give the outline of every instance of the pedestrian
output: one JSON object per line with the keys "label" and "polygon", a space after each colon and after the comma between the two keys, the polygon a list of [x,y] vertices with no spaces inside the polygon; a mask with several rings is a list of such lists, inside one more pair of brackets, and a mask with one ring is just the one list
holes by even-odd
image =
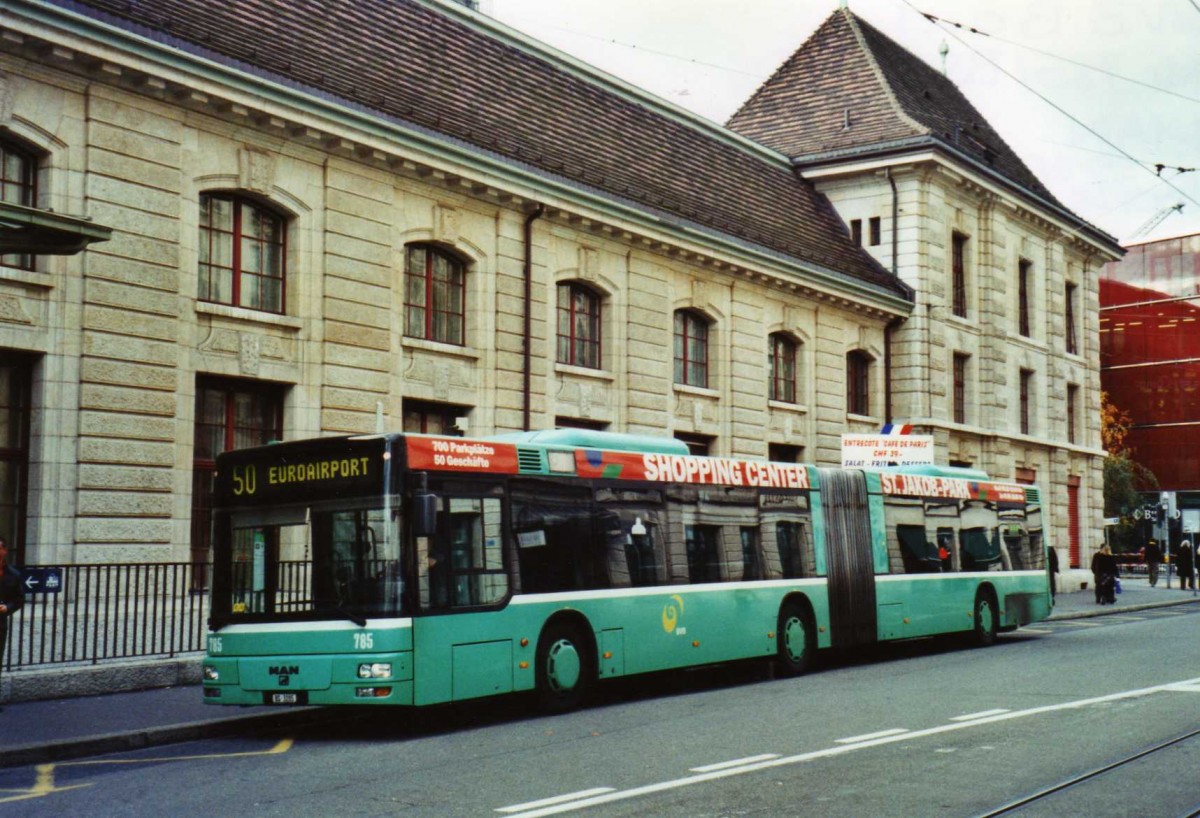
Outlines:
{"label": "pedestrian", "polygon": [[1147,566],[1149,583],[1151,587],[1156,586],[1159,570],[1159,566],[1162,560],[1162,552],[1158,545],[1156,540],[1150,538],[1144,550],[1144,558]]}
{"label": "pedestrian", "polygon": [[1195,580],[1193,571],[1194,557],[1192,546],[1189,540],[1183,540],[1180,544],[1177,559],[1177,568],[1180,581],[1180,586],[1181,590],[1187,588],[1195,589]]}
{"label": "pedestrian", "polygon": [[24,605],[23,587],[21,573],[15,568],[7,564],[8,548],[5,538],[0,535],[0,669],[3,668],[9,623],[10,618]]}
{"label": "pedestrian", "polygon": [[1050,586],[1052,595],[1052,599],[1056,599],[1057,587],[1057,575],[1059,572],[1059,563],[1056,549],[1052,547],[1048,549],[1048,553],[1050,580]]}
{"label": "pedestrian", "polygon": [[1096,604],[1115,604],[1115,584],[1118,573],[1118,566],[1109,546],[1105,543],[1093,557],[1091,567],[1094,581]]}

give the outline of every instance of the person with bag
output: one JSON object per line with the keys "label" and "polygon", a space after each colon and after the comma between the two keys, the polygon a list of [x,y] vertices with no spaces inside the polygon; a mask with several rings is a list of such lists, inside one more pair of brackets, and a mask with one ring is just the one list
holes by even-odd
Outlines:
{"label": "person with bag", "polygon": [[1158,579],[1160,562],[1162,562],[1162,552],[1158,545],[1156,540],[1150,538],[1144,550],[1144,557],[1148,572],[1149,585],[1152,587],[1156,586]]}
{"label": "person with bag", "polygon": [[1115,604],[1115,584],[1118,573],[1118,568],[1116,560],[1109,546],[1105,543],[1093,557],[1091,567],[1094,583],[1096,604]]}

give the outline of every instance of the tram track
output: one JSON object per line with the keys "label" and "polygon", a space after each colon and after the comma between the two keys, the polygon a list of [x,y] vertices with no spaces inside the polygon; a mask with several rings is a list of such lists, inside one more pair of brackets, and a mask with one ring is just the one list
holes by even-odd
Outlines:
{"label": "tram track", "polygon": [[[1200,738],[1200,728],[1143,749],[1089,771],[1074,776],[1049,787],[1034,792],[987,812],[978,814],[975,818],[994,818],[1020,814],[1028,808],[1038,805],[1053,807],[1055,797],[1080,788],[1089,782],[1096,783],[1103,777],[1142,761],[1172,748],[1176,748],[1189,742]],[[1200,802],[1181,814],[1178,818],[1200,818]]]}

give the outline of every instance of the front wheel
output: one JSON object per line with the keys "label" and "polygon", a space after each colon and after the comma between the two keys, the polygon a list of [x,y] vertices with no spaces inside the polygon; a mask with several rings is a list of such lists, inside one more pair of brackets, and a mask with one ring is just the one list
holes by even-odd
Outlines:
{"label": "front wheel", "polygon": [[801,675],[810,669],[816,647],[814,630],[811,616],[803,606],[795,603],[786,603],[780,611],[777,627],[777,666],[782,675],[789,676]]}
{"label": "front wheel", "polygon": [[551,712],[564,712],[578,707],[584,700],[591,685],[595,678],[594,661],[586,641],[578,628],[564,624],[550,624],[539,639],[536,657],[536,688],[543,708]]}
{"label": "front wheel", "polygon": [[976,598],[974,612],[974,640],[978,646],[989,646],[995,643],[998,629],[998,612],[993,595],[985,591],[980,591]]}

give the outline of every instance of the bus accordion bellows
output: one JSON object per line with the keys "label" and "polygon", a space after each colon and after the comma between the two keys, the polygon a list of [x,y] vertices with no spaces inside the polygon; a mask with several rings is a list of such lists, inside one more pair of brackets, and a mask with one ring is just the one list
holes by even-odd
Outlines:
{"label": "bus accordion bellows", "polygon": [[207,703],[234,705],[368,704],[417,706],[533,690],[551,710],[573,707],[597,681],[634,674],[755,658],[772,659],[786,675],[804,672],[817,650],[960,632],[990,645],[997,633],[1048,617],[1052,605],[1039,493],[1036,487],[992,480],[980,471],[929,466],[866,470],[692,455],[676,439],[561,429],[480,439],[395,434],[313,439],[220,454],[214,486],[212,604],[202,695]]}

